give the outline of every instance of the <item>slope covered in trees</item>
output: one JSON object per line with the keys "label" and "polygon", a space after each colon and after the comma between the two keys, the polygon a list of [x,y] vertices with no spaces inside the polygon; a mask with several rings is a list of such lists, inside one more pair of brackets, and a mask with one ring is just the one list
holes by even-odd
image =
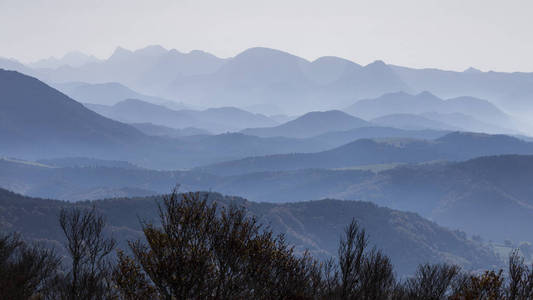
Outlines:
{"label": "slope covered in trees", "polygon": [[28,162],[0,160],[0,186],[28,195],[72,200],[95,199],[120,196],[141,196],[164,193],[180,182],[184,191],[199,190],[212,190],[227,194],[238,195],[254,201],[271,202],[295,202],[328,198],[369,201],[388,207],[415,212],[452,228],[459,228],[473,234],[479,234],[484,238],[499,241],[510,239],[517,242],[530,240],[529,232],[517,229],[533,226],[530,194],[533,156],[506,155],[479,158],[463,162],[449,163],[425,163],[408,165],[396,164],[377,165],[338,170],[312,169],[250,173],[234,176],[218,176],[195,171],[157,171],[138,168],[113,167],[108,163],[79,162],[86,165],[61,168]]}
{"label": "slope covered in trees", "polygon": [[[372,244],[380,248],[393,259],[398,271],[404,274],[412,272],[418,263],[433,262],[447,262],[459,264],[470,270],[498,264],[498,258],[479,243],[466,239],[463,234],[443,228],[415,214],[402,212],[380,207],[366,202],[331,200],[314,201],[291,204],[274,204],[250,202],[241,198],[224,196],[211,192],[208,196],[209,202],[213,201],[222,206],[234,204],[240,207],[245,207],[248,213],[256,217],[262,223],[269,226],[277,233],[284,233],[289,243],[296,246],[296,252],[301,253],[308,248],[318,259],[335,255],[340,232],[338,231],[354,218],[365,228],[372,240]],[[0,222],[5,231],[19,231],[26,239],[46,241],[51,245],[56,245],[63,240],[57,221],[61,208],[78,207],[89,208],[93,206],[109,220],[110,229],[120,245],[125,245],[126,239],[134,239],[141,236],[141,227],[139,220],[154,221],[157,225],[158,213],[156,201],[160,201],[161,197],[111,199],[73,204],[61,201],[25,197],[2,189],[0,196]]]}

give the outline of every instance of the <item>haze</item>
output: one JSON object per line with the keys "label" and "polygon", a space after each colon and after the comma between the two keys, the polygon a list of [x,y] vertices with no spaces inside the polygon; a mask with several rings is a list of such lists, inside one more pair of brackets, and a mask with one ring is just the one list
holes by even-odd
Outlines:
{"label": "haze", "polygon": [[72,50],[77,50],[103,58],[108,57],[117,45],[134,50],[153,43],[184,51],[200,49],[222,57],[230,57],[249,47],[262,46],[284,50],[311,60],[324,55],[336,55],[364,64],[380,59],[392,64],[414,67],[431,67],[455,70],[463,70],[471,66],[486,71],[533,71],[533,60],[529,59],[533,49],[533,39],[531,34],[533,2],[525,0],[499,1],[382,1],[261,1],[230,0],[226,1],[106,1],[100,0],[88,1],[0,0],[0,57],[9,57],[28,62],[51,56],[59,57]]}

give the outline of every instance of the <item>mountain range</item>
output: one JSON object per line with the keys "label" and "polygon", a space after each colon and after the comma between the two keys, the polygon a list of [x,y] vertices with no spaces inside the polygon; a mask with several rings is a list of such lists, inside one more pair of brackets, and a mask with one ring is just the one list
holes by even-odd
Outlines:
{"label": "mountain range", "polygon": [[333,170],[311,169],[249,173],[241,175],[228,177],[212,188],[227,194],[236,194],[254,201],[268,201],[291,202],[328,198],[370,201],[379,205],[413,212],[450,228],[457,228],[472,234],[478,234],[487,240],[502,241],[507,239],[515,241],[532,241],[528,228],[533,226],[533,211],[531,201],[533,170],[533,156],[506,155],[502,156],[481,157],[462,162],[441,162],[414,164],[397,164],[366,166],[358,168]]}
{"label": "mountain range", "polygon": [[99,62],[99,59],[91,55],[88,55],[78,51],[72,51],[67,53],[63,56],[61,58],[51,57],[44,59],[39,60],[28,64],[30,67],[38,69],[56,69],[62,67],[80,67],[86,64]]}
{"label": "mountain range", "polygon": [[416,164],[393,164],[362,166],[356,168],[330,169],[307,169],[248,173],[240,175],[214,175],[197,170],[187,171],[158,171],[107,162],[76,160],[54,162],[53,160],[34,162],[0,159],[0,187],[31,196],[75,201],[123,196],[144,196],[164,193],[179,184],[182,191],[215,190],[227,194],[238,195],[257,202],[293,202],[329,198],[370,201],[380,205],[402,210],[415,212],[442,225],[501,242],[506,239],[517,241],[532,241],[529,232],[519,229],[533,226],[533,211],[529,195],[533,192],[531,182],[533,166],[533,156],[506,155],[476,158],[462,162],[427,162]]}
{"label": "mountain range", "polygon": [[202,171],[215,174],[233,175],[256,172],[291,170],[314,168],[346,168],[364,165],[399,163],[412,163],[443,160],[464,160],[476,157],[483,156],[506,154],[533,154],[533,144],[516,138],[504,135],[491,135],[475,133],[453,132],[434,140],[425,140],[394,138],[388,139],[360,139],[333,149],[315,153],[293,153],[244,158],[239,160],[225,162],[201,168]]}
{"label": "mountain range", "polygon": [[64,83],[52,84],[52,86],[75,100],[82,103],[87,103],[101,105],[106,105],[110,106],[127,99],[138,99],[146,102],[163,105],[173,105],[173,108],[185,109],[188,107],[182,103],[175,102],[167,99],[140,94],[121,84],[116,82],[112,82],[95,84],[91,84],[80,82],[68,82]]}
{"label": "mountain range", "polygon": [[529,100],[533,94],[533,73],[471,72],[459,72],[434,69],[416,69],[385,64],[380,61],[365,66],[337,57],[322,57],[312,62],[279,50],[264,48],[251,48],[230,59],[222,59],[201,51],[182,53],[174,49],[168,50],[158,46],[150,46],[136,51],[130,51],[119,47],[109,58],[98,62],[88,63],[78,67],[65,66],[54,69],[35,69],[7,59],[0,60],[0,67],[20,71],[52,83],[75,81],[91,83],[118,82],[142,92],[182,102],[200,104],[206,106],[244,106],[274,104],[289,113],[336,109],[345,107],[359,99],[378,97],[385,93],[402,91],[409,93],[428,91],[442,98],[469,96],[488,100],[505,110],[514,114],[523,115],[530,111]]}
{"label": "mountain range", "polygon": [[315,112],[310,112],[294,120],[292,120],[278,126],[263,128],[251,128],[240,131],[245,134],[263,137],[270,137],[279,136],[301,138],[306,138],[315,136],[334,131],[343,131],[363,127],[370,127],[372,124],[356,117],[354,117],[340,111],[334,110],[335,111]]}
{"label": "mountain range", "polygon": [[[167,87],[167,95],[172,95],[186,102],[200,103],[204,105],[223,105],[244,106],[262,104],[272,104],[280,108],[286,113],[299,113],[316,110],[326,110],[346,105],[355,99],[373,96],[378,96],[384,93],[410,89],[382,62],[376,62],[363,67],[339,58],[330,57],[321,59],[311,62],[296,56],[277,50],[265,48],[251,48],[226,61],[215,73],[198,76],[179,77]],[[321,73],[326,69],[328,73]],[[328,77],[325,81],[322,77]]]}
{"label": "mountain range", "polygon": [[408,85],[417,92],[429,91],[441,97],[448,98],[460,97],[466,95],[489,100],[503,109],[514,114],[522,115],[526,115],[532,111],[530,100],[533,94],[533,73],[529,73],[515,72],[511,73],[488,71],[490,72],[470,72],[467,70],[463,72],[457,72],[435,69],[417,69],[399,66],[389,65],[390,68]]}
{"label": "mountain range", "polygon": [[[103,117],[87,109],[81,104],[71,99],[65,95],[53,89],[36,79],[13,71],[0,70],[0,123],[0,138],[4,141],[1,148],[10,150],[15,153],[23,147],[30,152],[38,145],[42,147],[59,148],[61,144],[67,143],[72,147],[82,148],[87,147],[103,146],[111,148],[136,141],[143,138],[143,134],[134,128],[129,126]],[[36,154],[44,150],[42,148],[33,150]]]}
{"label": "mountain range", "polygon": [[[345,109],[345,111],[351,114],[368,120],[378,118],[382,118],[388,115],[399,114],[421,115],[426,118],[460,128],[463,130],[468,130],[475,126],[482,127],[484,122],[486,128],[478,128],[482,131],[489,132],[499,127],[502,133],[506,127],[508,131],[516,126],[510,117],[488,101],[471,97],[461,97],[444,100],[428,92],[424,92],[414,95],[403,92],[385,94],[375,99],[367,99],[358,101]],[[420,125],[425,124],[420,121]]]}
{"label": "mountain range", "polygon": [[[369,128],[346,132],[328,132],[320,136],[305,139],[281,137],[263,138],[236,133],[209,136],[183,137],[185,134],[152,125],[138,125],[150,121],[187,128],[193,124],[219,131],[249,124],[263,125],[275,123],[266,117],[233,108],[215,108],[202,111],[186,110],[175,111],[163,106],[137,100],[120,101],[116,106],[86,105],[102,114],[97,114],[67,96],[36,79],[13,71],[1,70],[0,80],[2,88],[0,92],[2,112],[0,136],[5,142],[0,145],[0,155],[32,160],[50,158],[73,157],[86,157],[113,160],[126,160],[145,167],[161,169],[183,169],[247,157],[272,154],[312,152],[323,151],[349,142],[359,137],[389,136],[412,137],[438,137],[445,133],[434,131],[409,131],[390,128]],[[319,122],[322,117],[332,114],[344,117],[349,123],[335,123],[328,129],[335,131],[367,123],[340,112],[311,113],[313,122]],[[307,134],[321,134],[321,128],[311,127]],[[117,118],[123,121],[136,123],[129,125],[106,118],[101,115]],[[305,122],[308,117],[302,117],[297,123]]]}
{"label": "mountain range", "polygon": [[175,110],[162,105],[150,103],[137,99],[127,99],[110,106],[104,105],[84,104],[90,109],[102,115],[115,120],[127,123],[149,123],[179,129],[190,127],[194,127],[206,130],[215,133],[221,133],[230,131],[234,132],[245,128],[249,126],[273,126],[279,123],[261,114],[255,114],[233,107],[227,107],[211,108],[204,110],[193,110],[187,109]]}
{"label": "mountain range", "polygon": [[321,259],[334,255],[342,228],[354,217],[367,229],[373,242],[390,256],[402,274],[412,274],[416,265],[425,262],[453,262],[471,270],[501,267],[490,241],[533,242],[528,229],[533,226],[533,138],[526,136],[533,95],[533,73],[482,72],[473,68],[462,72],[400,67],[377,61],[364,66],[343,58],[328,56],[311,61],[283,51],[261,47],[250,48],[228,59],[197,50],[185,53],[155,45],[133,51],[118,47],[107,60],[76,52],[27,64],[0,57],[0,76],[0,231],[19,231],[27,238],[50,244],[60,249],[61,233],[56,221],[60,207],[95,207],[110,220],[111,230],[124,244],[126,239],[141,237],[139,219],[157,219],[157,200],[177,186],[184,192],[196,191],[221,205],[239,204],[276,232],[285,234],[298,253],[308,249]]}

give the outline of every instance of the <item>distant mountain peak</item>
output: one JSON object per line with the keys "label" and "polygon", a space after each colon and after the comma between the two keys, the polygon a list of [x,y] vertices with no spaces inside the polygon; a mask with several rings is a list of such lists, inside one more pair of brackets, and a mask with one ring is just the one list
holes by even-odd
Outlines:
{"label": "distant mountain peak", "polygon": [[425,97],[438,98],[437,96],[428,91],[423,91],[421,92],[415,96],[419,97]]}
{"label": "distant mountain peak", "polygon": [[200,50],[194,49],[196,50],[192,50],[188,53],[190,54],[199,55],[203,55],[208,54],[207,52]]}
{"label": "distant mountain peak", "polygon": [[60,58],[52,57],[54,56],[48,58],[39,60],[28,65],[34,68],[55,69],[61,67],[67,66],[72,67],[80,67],[88,63],[100,61],[95,56],[89,55],[79,51],[70,51],[65,54]]}
{"label": "distant mountain peak", "polygon": [[489,142],[493,142],[498,145],[510,145],[511,143],[526,144],[528,143],[519,139],[508,135],[500,134],[491,134],[474,132],[456,131],[445,135],[437,140],[443,142],[456,141],[463,143],[469,142],[470,143],[484,141]]}
{"label": "distant mountain peak", "polygon": [[238,54],[238,55],[234,57],[235,59],[240,58],[245,58],[243,57],[252,58],[250,57],[257,58],[261,58],[284,57],[292,57],[304,61],[304,59],[284,51],[279,50],[266,47],[252,47]]}
{"label": "distant mountain peak", "polygon": [[110,60],[124,59],[134,53],[133,52],[122,47],[118,46],[114,51],[112,55],[109,57],[109,61]]}
{"label": "distant mountain peak", "polygon": [[354,65],[360,67],[362,67],[360,65],[350,60],[343,58],[335,56],[322,56],[312,61],[313,64],[322,63],[337,63],[341,64]]}
{"label": "distant mountain peak", "polygon": [[315,111],[307,113],[295,119],[274,127],[262,128],[250,128],[242,131],[242,133],[259,136],[266,137],[280,136],[301,138],[310,137],[325,133],[331,131],[339,131],[348,130],[361,127],[366,127],[371,125],[369,122],[341,111],[337,110],[331,110],[327,111]]}
{"label": "distant mountain peak", "polygon": [[384,61],[380,60],[377,60],[365,66],[367,68],[388,68],[388,67]]}
{"label": "distant mountain peak", "polygon": [[160,45],[150,45],[148,46],[134,51],[135,54],[138,54],[148,56],[157,56],[162,55],[168,52],[169,51]]}
{"label": "distant mountain peak", "polygon": [[482,71],[478,69],[473,67],[470,67],[468,68],[464,71],[462,72],[467,73],[482,73]]}
{"label": "distant mountain peak", "polygon": [[303,115],[302,118],[308,116],[344,116],[356,118],[342,111],[338,110],[329,110],[327,111],[315,111],[309,112]]}
{"label": "distant mountain peak", "polygon": [[[382,97],[399,97],[412,96],[412,95],[404,91],[399,91],[395,92],[392,92],[384,94]],[[375,100],[380,98],[376,98],[372,100]]]}

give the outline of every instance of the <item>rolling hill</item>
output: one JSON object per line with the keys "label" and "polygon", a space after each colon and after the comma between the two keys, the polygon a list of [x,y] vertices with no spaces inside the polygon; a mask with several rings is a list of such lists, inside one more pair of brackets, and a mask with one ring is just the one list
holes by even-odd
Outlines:
{"label": "rolling hill", "polygon": [[300,153],[284,154],[256,157],[252,157],[234,161],[230,161],[200,168],[202,171],[215,174],[234,175],[255,172],[292,170],[312,168],[344,168],[363,165],[398,163],[412,163],[439,160],[464,160],[481,156],[505,154],[533,154],[533,143],[529,143],[510,136],[455,132],[433,140],[397,139],[361,139],[333,149],[316,153]]}
{"label": "rolling hill", "polygon": [[82,105],[36,79],[14,71],[0,70],[0,123],[0,138],[4,141],[0,147],[8,153],[16,153],[20,151],[37,154],[45,151],[40,147],[56,148],[58,153],[66,151],[70,148],[82,149],[88,147],[105,147],[111,149],[127,144],[135,143],[144,138],[143,134],[132,127],[103,117],[87,109]]}
{"label": "rolling hill", "polygon": [[439,121],[420,115],[412,114],[399,113],[397,114],[391,114],[382,116],[371,120],[372,123],[382,126],[386,126],[396,128],[408,130],[422,130],[426,129],[455,131],[460,130],[465,130],[464,128],[458,127],[448,123]]}
{"label": "rolling hill", "polygon": [[[160,104],[169,103],[171,100],[141,94],[119,83],[114,82],[91,84],[80,82],[68,82],[66,83],[57,83],[52,85],[52,86],[79,102],[84,103],[107,105],[114,105],[126,99],[138,99],[149,103]],[[183,109],[187,108],[184,104],[175,102],[174,105]]]}
{"label": "rolling hill", "polygon": [[[185,146],[186,141],[145,135],[132,126],[106,118],[86,108],[81,104],[36,79],[17,72],[0,70],[0,139],[4,142],[0,143],[0,155],[32,160],[50,158],[73,157],[84,157],[115,160],[126,160],[145,167],[171,169],[190,167],[253,155],[264,155],[270,153],[283,153],[285,149],[301,151],[317,149],[316,143],[296,141],[288,143],[284,140],[264,140],[254,137],[237,139],[230,135],[212,138],[212,140],[227,141],[227,145],[234,145],[225,152],[213,145],[209,148],[206,144],[202,145],[192,140]],[[149,109],[156,108],[164,112],[175,112],[164,107],[138,101],[149,108],[142,107],[140,114],[149,115]],[[235,112],[230,109],[215,109],[215,111],[199,112],[209,114],[206,118],[210,118],[219,113],[224,114],[228,113],[239,116],[240,111]],[[137,105],[134,109],[141,109]]]}
{"label": "rolling hill", "polygon": [[[437,113],[442,114],[459,113],[473,117],[473,118],[486,123],[505,128],[512,129],[514,125],[511,118],[488,101],[470,97],[461,97],[444,100],[428,92],[424,92],[414,95],[403,92],[384,94],[377,98],[361,100],[344,109],[349,113],[367,119],[372,119],[394,114],[414,114],[418,115],[426,113]],[[454,124],[448,124],[460,127]]]}
{"label": "rolling hill", "polygon": [[450,131],[434,130],[407,130],[389,127],[380,127],[375,126],[371,127],[362,127],[344,131],[333,131],[312,137],[310,140],[315,140],[328,145],[327,149],[335,148],[359,139],[375,139],[396,138],[423,139],[432,140],[443,136],[451,132]]}
{"label": "rolling hill", "polygon": [[210,108],[205,110],[174,110],[162,105],[150,103],[137,99],[127,99],[110,106],[86,104],[86,106],[98,113],[112,119],[127,123],[149,123],[179,129],[193,127],[206,130],[215,133],[221,133],[229,131],[235,131],[252,126],[272,126],[278,123],[261,114],[254,114],[237,108],[231,107]]}
{"label": "rolling hill", "polygon": [[331,198],[368,201],[392,208],[415,212],[442,225],[463,230],[471,234],[478,234],[488,240],[503,241],[507,239],[517,242],[524,241],[533,242],[529,232],[523,229],[533,227],[533,205],[531,200],[533,171],[533,156],[505,155],[475,158],[464,162],[446,163],[427,163],[408,165],[365,166],[360,168],[335,170],[312,169],[250,173],[226,178],[213,188],[220,192],[239,195],[255,201],[277,201],[286,202],[305,201],[311,197],[315,199]]}
{"label": "rolling hill", "polygon": [[[215,201],[222,206],[232,204],[245,207],[250,214],[256,216],[260,222],[267,224],[277,233],[284,233],[289,243],[295,245],[298,253],[306,249],[319,258],[334,256],[342,229],[354,218],[367,230],[372,246],[377,246],[390,256],[398,271],[404,275],[412,273],[417,264],[427,262],[446,262],[459,264],[468,270],[497,266],[501,261],[487,248],[476,242],[467,239],[459,232],[451,231],[411,213],[407,213],[384,208],[365,202],[331,200],[311,201],[294,204],[273,204],[249,202],[241,198],[224,196],[214,193],[207,194],[209,201]],[[6,230],[20,232],[25,238],[43,240],[58,247],[63,239],[57,219],[60,209],[72,205],[61,201],[25,197],[0,189],[0,222]],[[139,220],[158,220],[157,202],[161,197],[148,197],[146,198],[122,198],[80,203],[76,204],[83,207],[95,206],[108,220],[111,233],[118,239],[120,247],[126,247],[126,240],[141,238],[141,228]]]}
{"label": "rolling hill", "polygon": [[371,126],[370,123],[337,110],[332,111],[318,112],[310,112],[294,120],[292,120],[278,126],[262,128],[250,128],[240,131],[245,134],[263,137],[272,137],[279,136],[299,138],[306,138],[315,136],[334,131],[344,131],[356,128]]}
{"label": "rolling hill", "polygon": [[[252,156],[299,152],[313,152],[327,150],[333,144],[315,139],[262,138],[240,134],[227,134],[215,136],[168,138],[148,136],[131,126],[111,120],[93,112],[74,100],[34,78],[12,71],[0,71],[0,83],[1,87],[0,138],[4,141],[0,146],[0,155],[30,160],[67,157],[84,157],[113,160],[126,160],[144,167],[163,169],[176,169],[189,168]],[[218,108],[201,111],[174,111],[164,107],[137,100],[130,100],[117,106],[131,117],[152,118],[174,122],[177,113],[189,118],[182,120],[188,126],[196,119],[228,121],[229,126],[238,123],[263,122],[273,122],[262,116],[231,108]],[[99,105],[98,109],[104,110],[110,108]],[[138,114],[130,113],[129,108]],[[346,115],[348,119],[356,119]]]}
{"label": "rolling hill", "polygon": [[445,98],[461,97],[467,95],[483,99],[488,99],[502,108],[514,114],[525,115],[531,112],[530,100],[533,94],[533,73],[514,72],[512,73],[496,72],[492,71],[486,72],[457,72],[435,69],[416,69],[390,65],[390,68],[394,70],[399,77],[416,91],[430,91],[435,94]]}
{"label": "rolling hill", "polygon": [[157,125],[150,123],[131,123],[129,124],[145,134],[151,136],[161,136],[173,138],[188,136],[197,135],[210,135],[211,133],[206,130],[193,127],[186,127],[181,129],[177,129],[159,125]]}
{"label": "rolling hill", "polygon": [[0,159],[0,186],[26,195],[74,201],[113,197],[118,195],[137,196],[165,193],[179,183],[183,191],[198,190],[215,190],[227,194],[238,195],[257,202],[293,202],[329,198],[370,201],[376,204],[406,211],[412,211],[446,226],[479,235],[486,239],[501,241],[508,239],[518,242],[523,241],[533,242],[528,232],[520,229],[533,226],[533,205],[531,201],[533,171],[533,156],[507,155],[477,158],[462,162],[442,162],[411,164],[396,164],[376,165],[345,169],[308,169],[249,173],[233,176],[217,176],[195,171],[157,171],[139,168],[123,167],[116,163],[81,162],[71,162],[71,166],[61,167],[65,162],[42,161],[38,163]]}

